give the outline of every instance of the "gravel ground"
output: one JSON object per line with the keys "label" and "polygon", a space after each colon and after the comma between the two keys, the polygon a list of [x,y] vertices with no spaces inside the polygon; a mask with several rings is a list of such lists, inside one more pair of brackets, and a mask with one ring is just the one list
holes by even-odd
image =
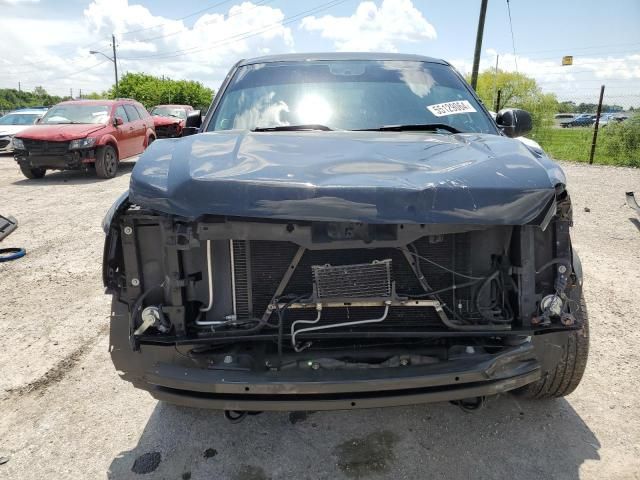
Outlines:
{"label": "gravel ground", "polygon": [[29,252],[24,259],[0,265],[0,325],[4,348],[0,350],[0,456],[9,460],[0,466],[0,479],[126,478],[266,480],[273,479],[407,478],[640,479],[640,408],[637,393],[640,388],[640,335],[636,316],[640,305],[640,222],[634,212],[624,205],[624,191],[640,189],[640,170],[563,164],[569,177],[575,212],[574,243],[582,258],[592,330],[591,355],[584,380],[576,392],[565,399],[532,403],[507,395],[492,400],[481,414],[469,415],[448,404],[344,412],[266,413],[233,426],[219,412],[185,409],[159,403],[120,380],[113,368],[107,350],[108,297],[103,294],[100,277],[103,235],[99,224],[106,209],[127,186],[131,165],[124,164],[117,179],[104,181],[87,174],[69,172],[48,174],[43,181],[23,180],[11,157],[0,157],[0,212],[18,217],[20,228],[2,246],[23,246]]}

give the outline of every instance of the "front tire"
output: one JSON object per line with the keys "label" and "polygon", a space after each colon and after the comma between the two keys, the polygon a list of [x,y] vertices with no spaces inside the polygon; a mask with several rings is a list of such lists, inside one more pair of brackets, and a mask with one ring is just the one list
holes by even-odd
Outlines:
{"label": "front tire", "polygon": [[30,167],[26,165],[20,165],[20,169],[22,173],[26,178],[31,179],[39,179],[44,177],[46,173],[46,168],[38,167]]}
{"label": "front tire", "polygon": [[567,339],[560,361],[554,369],[550,371],[539,380],[523,387],[515,392],[527,398],[536,399],[543,399],[563,397],[573,392],[578,386],[583,376],[587,362],[589,347],[589,336],[588,315],[583,295],[580,301],[580,310],[574,313],[577,320],[583,324],[582,330],[571,331]]}
{"label": "front tire", "polygon": [[105,145],[98,150],[95,166],[96,170],[96,174],[99,178],[103,178],[107,179],[115,177],[118,169],[118,157],[117,153],[113,147],[109,145]]}

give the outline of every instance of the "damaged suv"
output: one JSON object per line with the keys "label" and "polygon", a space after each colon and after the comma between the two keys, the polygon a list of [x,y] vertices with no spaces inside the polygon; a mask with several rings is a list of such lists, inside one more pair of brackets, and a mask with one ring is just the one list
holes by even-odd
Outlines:
{"label": "damaged suv", "polygon": [[563,171],[540,150],[514,139],[531,129],[531,117],[523,110],[504,109],[493,119],[463,78],[446,62],[411,54],[331,54],[274,56],[242,61],[230,71],[204,120],[194,114],[187,119],[184,138],[157,141],[138,159],[128,190],[105,215],[104,284],[112,297],[111,357],[121,377],[159,399],[182,405],[222,409],[235,419],[251,411],[349,409],[450,400],[474,409],[486,396],[512,391],[534,398],[562,396],[574,391],[583,375],[588,351],[588,330],[580,262],[571,244],[572,207]]}

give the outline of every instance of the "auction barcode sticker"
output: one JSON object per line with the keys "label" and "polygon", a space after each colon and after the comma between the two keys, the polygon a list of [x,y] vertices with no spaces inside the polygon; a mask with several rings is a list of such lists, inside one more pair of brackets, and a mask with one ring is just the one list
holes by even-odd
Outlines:
{"label": "auction barcode sticker", "polygon": [[426,108],[437,117],[446,116],[455,114],[466,113],[472,113],[476,111],[469,101],[465,100],[459,101],[454,101],[427,106]]}

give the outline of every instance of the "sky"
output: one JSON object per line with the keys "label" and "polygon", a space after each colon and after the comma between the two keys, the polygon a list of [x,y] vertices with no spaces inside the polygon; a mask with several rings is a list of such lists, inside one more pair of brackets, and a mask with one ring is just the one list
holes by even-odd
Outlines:
{"label": "sky", "polygon": [[[471,70],[480,4],[480,0],[246,0],[64,0],[0,0],[0,45],[4,46],[0,61],[0,87],[30,90],[39,85],[56,95],[105,90],[113,84],[113,63],[100,55],[88,53],[93,49],[111,56],[111,35],[115,33],[120,76],[127,72],[144,72],[179,79],[197,80],[216,90],[233,64],[240,59],[278,53],[332,51],[385,51],[420,54],[446,59],[464,74]],[[600,84],[606,84],[605,102],[640,106],[640,0],[510,0],[513,34],[512,38],[506,0],[489,0],[482,47],[481,70],[494,68],[497,56],[500,69],[519,71],[534,77],[545,91],[557,93],[559,99],[596,103]],[[562,55],[574,55],[574,66],[561,66]]]}

